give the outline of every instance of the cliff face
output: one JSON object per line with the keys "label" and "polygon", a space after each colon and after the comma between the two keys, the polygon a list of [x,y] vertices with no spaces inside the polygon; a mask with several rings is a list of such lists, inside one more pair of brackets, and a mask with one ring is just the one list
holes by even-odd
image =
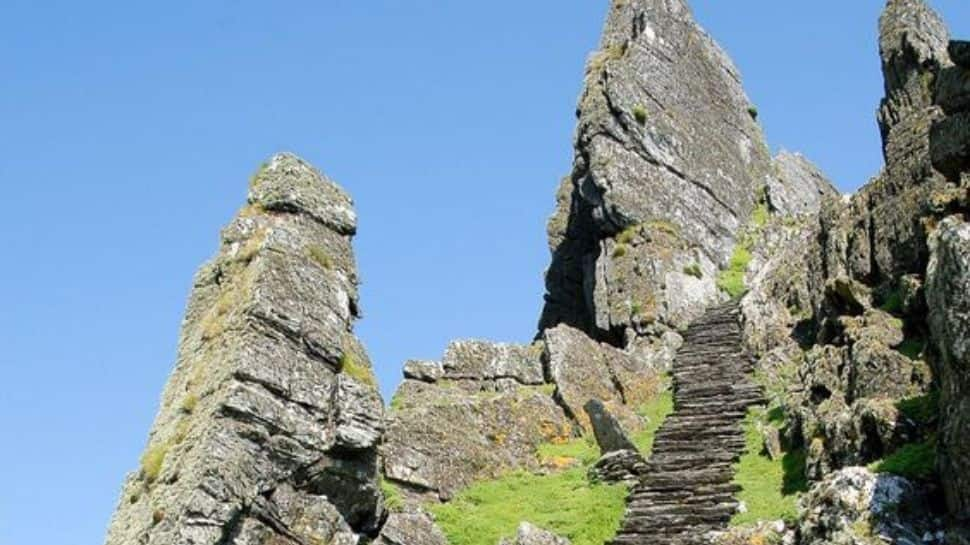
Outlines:
{"label": "cliff face", "polygon": [[547,292],[539,327],[542,331],[562,322],[621,347],[654,324],[683,326],[719,297],[714,281],[718,268],[726,264],[771,172],[771,160],[755,118],[756,112],[744,93],[737,70],[716,43],[694,21],[683,0],[632,0],[614,2],[608,14],[600,49],[589,58],[584,88],[579,102],[574,167],[559,189],[557,209],[547,227],[553,258],[545,279]]}
{"label": "cliff face", "polygon": [[383,407],[365,351],[351,331],[358,314],[357,275],[350,241],[357,224],[350,198],[330,180],[293,155],[277,155],[264,165],[253,178],[247,204],[223,231],[220,252],[197,273],[182,329],[177,362],[170,378],[138,472],[129,476],[108,534],[108,545],[154,544],[293,543],[356,543],[358,533],[374,532],[380,520],[381,500],[377,487],[377,444],[381,436]]}

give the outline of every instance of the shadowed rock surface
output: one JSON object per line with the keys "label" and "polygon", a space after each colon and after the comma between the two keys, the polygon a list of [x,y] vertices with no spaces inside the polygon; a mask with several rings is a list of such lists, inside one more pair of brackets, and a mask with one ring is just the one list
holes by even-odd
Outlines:
{"label": "shadowed rock surface", "polygon": [[107,545],[171,545],[356,543],[358,534],[377,531],[382,500],[377,489],[377,444],[381,436],[383,407],[365,352],[351,331],[358,314],[357,275],[350,240],[357,223],[351,200],[338,186],[300,159],[287,154],[275,156],[254,176],[247,205],[223,231],[221,250],[197,273],[182,329],[177,362],[166,387],[139,471],[129,476],[108,533]]}

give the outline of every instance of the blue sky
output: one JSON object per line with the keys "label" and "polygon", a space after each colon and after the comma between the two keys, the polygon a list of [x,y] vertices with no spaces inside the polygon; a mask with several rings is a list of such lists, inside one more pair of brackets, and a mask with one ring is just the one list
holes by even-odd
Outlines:
{"label": "blue sky", "polygon": [[[0,185],[2,189],[0,311],[0,427],[4,438],[0,452],[0,545],[101,543],[124,474],[135,467],[175,352],[179,323],[194,270],[217,249],[217,232],[243,202],[249,173],[275,150],[297,151],[355,195],[361,219],[357,246],[365,317],[357,329],[371,351],[386,396],[394,389],[406,357],[438,358],[449,340],[465,336],[524,342],[534,333],[548,256],[543,229],[557,182],[570,169],[573,114],[585,57],[596,45],[606,5],[605,1],[499,0],[480,2],[309,0],[271,3],[240,0],[146,2],[5,0],[0,8],[0,149]],[[881,0],[820,0],[805,2],[694,0],[695,15],[735,58],[773,146],[805,151],[848,192],[877,172],[881,162],[874,112],[882,92],[874,31]],[[970,37],[970,5],[964,0],[935,0],[957,36]]]}

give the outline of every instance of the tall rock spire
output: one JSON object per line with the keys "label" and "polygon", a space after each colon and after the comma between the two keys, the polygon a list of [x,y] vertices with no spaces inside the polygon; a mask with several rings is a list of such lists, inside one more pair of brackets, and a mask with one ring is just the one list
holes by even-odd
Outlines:
{"label": "tall rock spire", "polygon": [[719,267],[725,265],[771,171],[771,159],[755,118],[757,114],[742,89],[739,73],[725,53],[693,20],[689,9],[682,0],[615,0],[610,8],[600,49],[589,58],[585,87],[579,100],[574,169],[559,190],[557,209],[548,226],[553,259],[546,278],[547,291],[540,331],[564,322],[616,344],[645,321],[684,324],[719,297],[714,280]]}
{"label": "tall rock spire", "polygon": [[355,543],[359,533],[376,531],[380,515],[376,447],[382,432],[383,407],[367,355],[351,330],[358,313],[357,272],[350,240],[357,226],[350,196],[314,168],[293,155],[280,154],[264,164],[252,180],[247,204],[223,231],[220,251],[197,274],[183,325],[176,364],[165,390],[139,470],[129,476],[108,534],[107,545],[170,545]]}

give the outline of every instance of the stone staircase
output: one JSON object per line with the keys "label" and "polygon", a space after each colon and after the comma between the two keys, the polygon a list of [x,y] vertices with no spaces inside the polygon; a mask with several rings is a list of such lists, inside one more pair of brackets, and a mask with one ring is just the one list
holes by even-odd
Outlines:
{"label": "stone staircase", "polygon": [[705,536],[710,531],[724,529],[738,507],[735,495],[740,488],[733,483],[733,465],[743,452],[745,444],[742,422],[749,406],[763,402],[762,390],[750,378],[754,363],[742,352],[738,304],[732,301],[713,308],[691,325],[685,335],[685,343],[676,356],[673,372],[675,411],[665,421],[656,436],[652,455],[642,481],[631,491],[623,523],[612,545],[690,545],[706,543]]}

